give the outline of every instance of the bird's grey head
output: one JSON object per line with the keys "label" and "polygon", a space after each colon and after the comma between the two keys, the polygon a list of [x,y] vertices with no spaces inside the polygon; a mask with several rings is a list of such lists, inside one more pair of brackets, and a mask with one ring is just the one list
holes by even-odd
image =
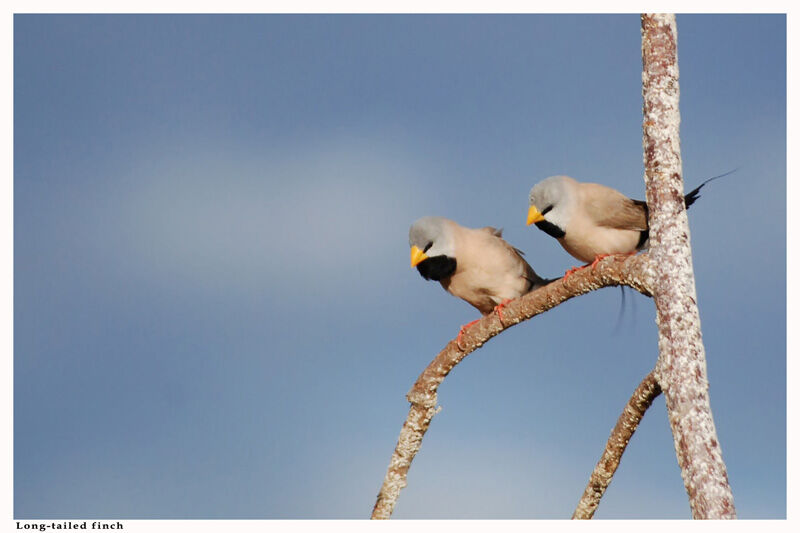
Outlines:
{"label": "bird's grey head", "polygon": [[434,216],[426,216],[419,219],[413,223],[409,231],[409,246],[416,247],[425,253],[429,257],[441,255],[453,256],[454,252],[450,227],[451,221],[442,217]]}
{"label": "bird's grey head", "polygon": [[577,200],[575,187],[577,182],[568,176],[551,176],[537,183],[530,191],[529,200],[528,224],[536,224],[538,228],[554,237],[559,238],[564,236],[574,204]]}
{"label": "bird's grey head", "polygon": [[411,266],[416,267],[422,276],[426,279],[440,280],[451,275],[456,270],[456,263],[453,236],[453,228],[455,223],[445,218],[433,216],[427,216],[419,219],[413,223],[409,231],[409,245],[411,249]]}

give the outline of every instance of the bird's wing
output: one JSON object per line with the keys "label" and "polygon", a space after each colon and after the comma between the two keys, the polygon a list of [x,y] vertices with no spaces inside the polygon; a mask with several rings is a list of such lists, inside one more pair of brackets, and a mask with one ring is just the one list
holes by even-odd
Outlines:
{"label": "bird's wing", "polygon": [[458,262],[458,271],[448,280],[446,288],[452,294],[465,300],[485,314],[491,312],[502,300],[515,298],[529,291],[532,287],[541,285],[541,280],[516,249],[490,229],[482,228],[475,230],[467,228],[458,228],[455,237],[456,255]]}
{"label": "bird's wing", "polygon": [[[493,238],[490,238],[486,244],[485,250],[491,254],[492,260],[499,264],[504,264],[504,271],[517,275],[526,280],[530,283],[528,290],[539,286],[543,284],[543,280],[538,276],[530,265],[523,256],[524,252],[513,246],[501,237],[502,230],[496,230],[493,234]],[[493,228],[481,228],[484,229],[495,229]]]}
{"label": "bird's wing", "polygon": [[630,199],[618,191],[602,185],[585,182],[582,186],[582,207],[588,216],[596,225],[618,229],[643,231],[648,229],[646,207],[643,202]]}
{"label": "bird's wing", "polygon": [[488,226],[479,229],[482,231],[489,233],[491,235],[498,237],[502,237],[503,228],[498,229],[494,227]]}
{"label": "bird's wing", "polygon": [[488,233],[493,236],[500,238],[504,246],[510,248],[521,258],[524,256],[524,252],[517,248],[512,246],[506,241],[502,237],[503,229],[501,228],[499,229],[491,226],[487,226],[479,229],[481,231]]}

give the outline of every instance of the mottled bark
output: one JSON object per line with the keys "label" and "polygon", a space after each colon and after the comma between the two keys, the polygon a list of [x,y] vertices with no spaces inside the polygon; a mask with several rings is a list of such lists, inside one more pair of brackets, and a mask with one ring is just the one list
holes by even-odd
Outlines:
{"label": "mottled bark", "polygon": [[620,463],[622,455],[645,413],[655,398],[662,392],[652,371],[639,385],[626,405],[608,439],[605,450],[591,475],[586,488],[572,517],[574,519],[591,519],[595,512],[603,495]]}
{"label": "mottled bark", "polygon": [[656,307],[659,332],[659,356],[655,370],[656,377],[664,393],[678,460],[694,518],[736,518],[733,499],[712,416],[708,394],[708,383],[693,271],[688,220],[684,205],[679,130],[680,125],[677,50],[677,34],[674,15],[642,15],[644,146],[645,178],[650,230],[650,254],[656,272],[653,296]]}
{"label": "mottled bark", "polygon": [[449,372],[470,353],[507,328],[546,311],[571,298],[606,286],[627,285],[655,299],[659,332],[659,356],[654,372],[640,384],[617,423],[573,517],[591,518],[618,465],[622,454],[644,413],[660,390],[664,392],[677,455],[693,516],[697,518],[735,518],[735,509],[710,409],[704,350],[701,334],[692,266],[688,224],[684,205],[679,133],[677,39],[674,15],[642,15],[644,142],[645,177],[650,229],[650,252],[625,259],[611,257],[603,260],[593,269],[585,269],[513,301],[504,308],[502,321],[496,313],[486,316],[465,331],[460,344],[453,339],[436,357],[419,377],[407,396],[411,406],[372,514],[373,519],[389,519],[402,488],[406,486],[408,470],[437,409],[437,389]]}
{"label": "mottled bark", "polygon": [[521,297],[507,304],[502,310],[503,320],[495,313],[486,316],[465,331],[458,344],[455,338],[438,354],[419,377],[407,396],[411,406],[407,419],[402,429],[385,478],[372,513],[372,519],[385,519],[390,517],[401,489],[405,487],[408,470],[436,411],[438,387],[453,368],[470,353],[507,328],[544,312],[574,297],[603,287],[627,285],[646,295],[651,295],[651,284],[655,281],[652,268],[647,253],[626,258],[615,256],[609,257],[598,263],[595,268],[586,268]]}

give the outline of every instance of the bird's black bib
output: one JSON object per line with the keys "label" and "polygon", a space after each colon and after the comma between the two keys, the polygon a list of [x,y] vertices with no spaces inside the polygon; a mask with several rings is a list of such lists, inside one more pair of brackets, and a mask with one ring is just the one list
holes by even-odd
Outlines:
{"label": "bird's black bib", "polygon": [[457,265],[456,259],[443,255],[430,257],[419,263],[416,267],[423,278],[427,280],[431,280],[440,281],[450,276],[455,272]]}
{"label": "bird's black bib", "polygon": [[565,236],[565,231],[556,225],[550,222],[545,220],[540,221],[535,223],[538,228],[546,233],[551,236],[557,239],[561,238]]}

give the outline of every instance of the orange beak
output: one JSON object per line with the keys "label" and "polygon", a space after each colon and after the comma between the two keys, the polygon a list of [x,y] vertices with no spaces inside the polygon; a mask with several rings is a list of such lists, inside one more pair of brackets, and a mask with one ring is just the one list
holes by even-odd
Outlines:
{"label": "orange beak", "polygon": [[527,226],[535,223],[544,220],[544,217],[534,205],[531,205],[528,212],[527,217]]}
{"label": "orange beak", "polygon": [[415,267],[421,262],[429,258],[421,249],[416,246],[412,246],[410,255],[411,263],[411,267]]}

